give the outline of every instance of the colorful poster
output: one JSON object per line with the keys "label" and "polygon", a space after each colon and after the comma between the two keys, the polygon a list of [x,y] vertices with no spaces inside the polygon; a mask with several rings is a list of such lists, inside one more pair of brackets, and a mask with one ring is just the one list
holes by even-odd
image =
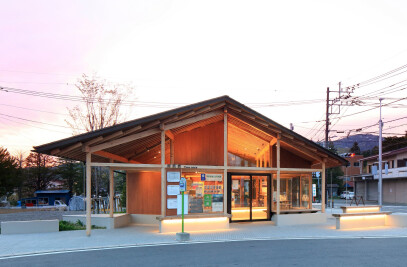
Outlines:
{"label": "colorful poster", "polygon": [[211,207],[212,203],[212,195],[208,194],[205,194],[204,197],[204,206],[207,207]]}

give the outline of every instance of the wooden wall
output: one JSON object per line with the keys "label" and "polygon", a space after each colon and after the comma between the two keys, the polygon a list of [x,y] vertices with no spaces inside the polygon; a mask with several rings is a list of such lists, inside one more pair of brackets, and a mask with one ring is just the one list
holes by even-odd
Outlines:
{"label": "wooden wall", "polygon": [[182,133],[176,135],[174,142],[174,158],[175,164],[194,165],[206,165],[223,166],[223,120],[206,126]]}
{"label": "wooden wall", "polygon": [[131,214],[146,214],[161,215],[161,172],[127,172],[128,179],[127,177],[128,203],[127,212]]}
{"label": "wooden wall", "polygon": [[[312,162],[311,162],[296,155],[288,151],[281,147],[280,150],[280,167],[283,168],[311,168]],[[272,148],[272,167],[277,167],[276,160],[276,152],[277,150],[275,144]]]}

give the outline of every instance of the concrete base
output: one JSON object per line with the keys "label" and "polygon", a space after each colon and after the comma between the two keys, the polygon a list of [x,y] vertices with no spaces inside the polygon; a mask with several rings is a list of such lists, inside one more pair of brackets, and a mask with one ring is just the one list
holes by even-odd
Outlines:
{"label": "concrete base", "polygon": [[407,227],[407,213],[397,213],[399,214],[395,214],[387,215],[385,220],[385,224],[386,226],[403,227]]}
{"label": "concrete base", "polygon": [[273,215],[272,220],[275,224],[277,226],[301,225],[314,224],[323,224],[327,222],[327,215],[324,213],[305,213],[301,214],[287,214]]}
{"label": "concrete base", "polygon": [[155,215],[137,214],[129,214],[130,218],[132,224],[147,225],[157,225],[158,223],[157,219],[155,218],[158,216],[160,216],[160,214]]}
{"label": "concrete base", "polygon": [[190,239],[190,234],[185,232],[184,233],[180,232],[178,233],[176,233],[176,240],[179,241],[183,242],[184,241],[189,241]]}
{"label": "concrete base", "polygon": [[[184,220],[184,230],[190,232],[194,231],[213,230],[222,230],[229,229],[229,217],[215,217],[213,218],[189,218]],[[180,231],[182,227],[181,219],[166,219],[159,221],[159,229],[160,233],[171,233]]]}
{"label": "concrete base", "polygon": [[336,229],[346,229],[365,228],[381,226],[385,226],[386,224],[386,217],[390,215],[374,215],[358,216],[340,217],[336,217]]}
{"label": "concrete base", "polygon": [[36,233],[55,232],[59,232],[59,220],[35,220],[33,221],[13,221],[1,222],[1,234],[23,234]]}
{"label": "concrete base", "polygon": [[[114,214],[112,219],[109,216],[109,214],[92,214],[91,217],[91,224],[97,226],[102,227],[106,227],[106,229],[112,229],[117,228],[124,227],[130,224],[130,218],[129,214]],[[79,220],[80,221],[84,224],[86,224],[86,215],[63,215],[63,220],[75,223]]]}

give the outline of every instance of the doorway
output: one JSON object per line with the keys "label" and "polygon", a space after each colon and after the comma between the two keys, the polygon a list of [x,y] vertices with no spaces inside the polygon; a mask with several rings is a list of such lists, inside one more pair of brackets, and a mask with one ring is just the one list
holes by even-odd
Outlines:
{"label": "doorway", "polygon": [[228,174],[228,212],[232,215],[231,222],[242,221],[270,220],[270,194],[271,190],[270,175],[266,174]]}

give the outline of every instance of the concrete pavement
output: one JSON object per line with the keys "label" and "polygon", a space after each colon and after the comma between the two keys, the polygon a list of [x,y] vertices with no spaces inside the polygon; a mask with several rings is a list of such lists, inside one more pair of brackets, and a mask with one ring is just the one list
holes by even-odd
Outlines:
{"label": "concrete pavement", "polygon": [[[84,231],[68,231],[52,233],[8,235],[0,235],[0,257],[6,257],[15,255],[19,255],[63,251],[72,251],[93,249],[98,250],[113,248],[139,246],[172,245],[180,243],[175,240],[175,233],[167,234],[162,234],[158,233],[158,226],[133,226],[128,227],[108,230],[92,230],[92,237],[87,237]],[[407,228],[383,227],[378,227],[365,229],[343,230],[335,230],[335,220],[330,215],[327,224],[313,225],[289,226],[278,227],[273,225],[273,222],[256,222],[234,223],[230,224],[230,229],[222,231],[211,231],[191,232],[191,241],[188,243],[219,242],[224,242],[242,240],[272,240],[295,239],[326,239],[349,238],[370,238],[377,237],[381,238],[396,237],[407,237]]]}

